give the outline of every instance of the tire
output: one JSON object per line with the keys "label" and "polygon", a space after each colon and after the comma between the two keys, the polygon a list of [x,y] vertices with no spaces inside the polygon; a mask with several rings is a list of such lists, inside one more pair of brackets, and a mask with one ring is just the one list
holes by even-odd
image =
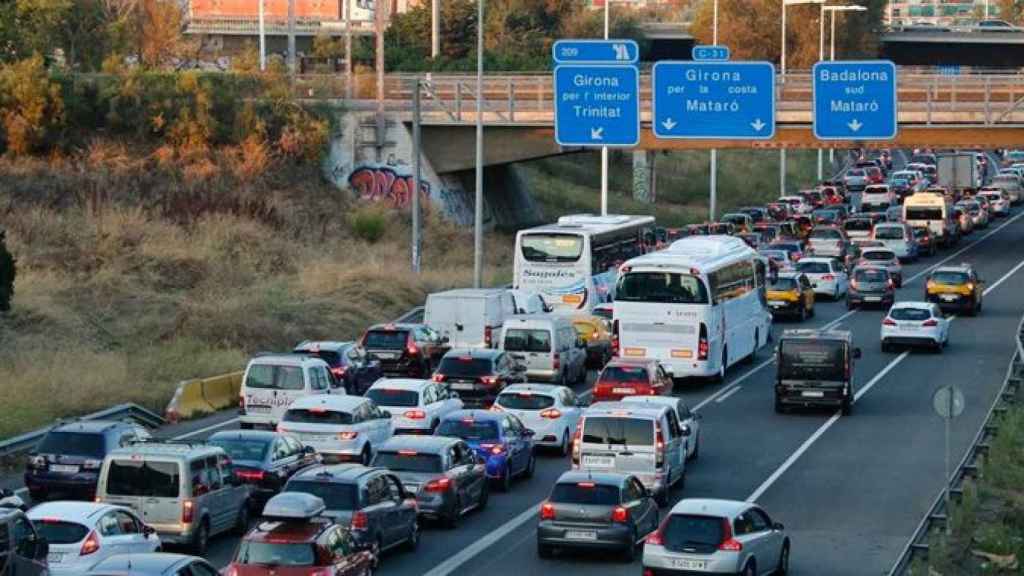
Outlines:
{"label": "tire", "polygon": [[34,504],[43,503],[48,499],[48,492],[44,490],[40,490],[32,491],[30,489],[29,493],[30,497]]}
{"label": "tire", "polygon": [[249,501],[247,500],[242,505],[237,518],[234,534],[241,536],[245,535],[248,529],[249,523]]}
{"label": "tire", "polygon": [[816,314],[816,306],[815,308],[812,304],[812,307],[809,313],[809,317],[813,318]]}
{"label": "tire", "polygon": [[754,337],[754,343],[751,354],[745,359],[745,363],[750,364],[754,364],[758,353],[760,340],[759,335],[759,330],[755,330]]}
{"label": "tire", "polygon": [[832,300],[834,301],[838,301],[840,295],[838,283],[837,281],[834,291],[832,295]]}
{"label": "tire", "polygon": [[631,542],[625,547],[622,553],[622,560],[626,563],[632,564],[635,560],[637,555],[637,544],[636,546],[637,536],[635,528],[634,530]]}
{"label": "tire", "polygon": [[554,549],[552,546],[544,544],[538,542],[537,547],[537,552],[539,557],[543,559],[547,559],[553,557],[554,553]]}
{"label": "tire", "polygon": [[462,505],[457,495],[450,514],[446,515],[443,520],[443,526],[447,529],[452,530],[456,529],[460,519],[460,514],[462,509]]}
{"label": "tire", "polygon": [[568,432],[566,429],[563,433],[561,443],[558,452],[562,457],[568,456],[570,449],[568,436]]}
{"label": "tire", "polygon": [[700,442],[700,436],[699,432],[695,439],[694,449],[692,453],[688,455],[687,460],[693,462],[691,461],[695,461],[699,458]]}
{"label": "tire", "polygon": [[741,572],[741,576],[757,576],[756,563],[751,559],[744,567],[743,571]]}
{"label": "tire", "polygon": [[363,447],[360,457],[360,463],[365,466],[369,466],[371,459],[371,454],[372,452],[368,444]]}
{"label": "tire", "polygon": [[844,400],[841,408],[841,412],[843,416],[849,416],[852,412],[852,407],[853,403],[852,399],[848,398]]}
{"label": "tire", "polygon": [[775,402],[774,403],[774,411],[778,414],[782,414],[786,413],[786,410],[784,405],[776,398]]}
{"label": "tire", "polygon": [[479,495],[477,510],[484,510],[487,506],[489,499],[489,494],[490,490],[487,482],[484,482],[482,487],[480,497]]}
{"label": "tire", "polygon": [[418,522],[414,521],[411,532],[406,541],[404,548],[408,551],[415,552],[418,547],[420,539],[420,531]]}
{"label": "tire", "polygon": [[654,495],[654,499],[659,508],[663,508],[668,506],[669,502],[669,489],[667,486],[663,491]]}
{"label": "tire", "polygon": [[506,467],[505,472],[502,477],[498,482],[498,487],[500,491],[506,493],[510,492],[511,488],[511,475],[510,470]]}
{"label": "tire", "polygon": [[728,356],[727,353],[728,351],[726,346],[723,350],[720,368],[718,373],[711,378],[714,383],[723,383],[725,380],[725,376],[727,365]]}
{"label": "tire", "polygon": [[805,321],[808,317],[808,313],[807,309],[805,305],[800,306],[800,311],[798,315],[799,320],[801,323]]}
{"label": "tire", "polygon": [[888,353],[890,349],[890,346],[884,341],[882,341],[880,346],[882,354],[883,353]]}
{"label": "tire", "polygon": [[373,544],[370,549],[371,555],[372,553],[374,559],[374,563],[372,567],[373,570],[378,570],[382,563],[381,556],[383,549],[380,535],[377,535],[374,540]]}
{"label": "tire", "polygon": [[193,536],[193,540],[190,547],[192,552],[197,556],[201,557],[205,557],[208,548],[209,540],[209,526],[208,521],[204,519],[200,524],[199,528]]}
{"label": "tire", "polygon": [[942,342],[937,340],[932,348],[932,351],[937,354],[942,354],[944,346]]}
{"label": "tire", "polygon": [[775,576],[784,576],[788,575],[790,551],[790,545],[787,540],[783,545],[778,565],[774,573]]}
{"label": "tire", "polygon": [[847,302],[846,302],[848,311],[849,310],[853,310],[855,307],[852,301],[848,299],[847,298]]}
{"label": "tire", "polygon": [[536,462],[536,458],[535,454],[531,452],[528,463],[526,469],[522,473],[522,477],[526,479],[532,478],[535,472]]}

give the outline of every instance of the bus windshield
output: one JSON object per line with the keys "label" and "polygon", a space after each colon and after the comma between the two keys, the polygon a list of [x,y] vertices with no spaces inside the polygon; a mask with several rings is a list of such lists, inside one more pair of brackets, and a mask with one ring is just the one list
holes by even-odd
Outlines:
{"label": "bus windshield", "polygon": [[521,237],[521,249],[523,257],[527,260],[533,262],[574,262],[578,261],[583,251],[583,239],[580,235],[568,234],[526,234]]}
{"label": "bus windshield", "polygon": [[670,303],[679,304],[708,304],[709,300],[707,290],[704,283],[700,278],[687,274],[663,272],[630,272],[621,277],[616,292],[616,300],[626,302]]}

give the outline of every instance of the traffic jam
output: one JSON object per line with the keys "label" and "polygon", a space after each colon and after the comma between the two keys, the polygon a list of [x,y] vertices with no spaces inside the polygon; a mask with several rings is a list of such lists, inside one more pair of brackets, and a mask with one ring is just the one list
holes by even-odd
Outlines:
{"label": "traffic jam", "polygon": [[[678,393],[693,381],[723,383],[727,371],[769,347],[775,358],[774,411],[821,409],[848,415],[854,412],[853,367],[868,343],[885,353],[914,349],[940,354],[949,342],[951,319],[983,313],[986,282],[970,262],[943,263],[928,269],[923,290],[908,299],[904,265],[942,254],[1002,218],[1024,199],[1024,152],[992,155],[977,151],[919,150],[896,171],[889,150],[864,150],[839,178],[760,206],[739,207],[713,221],[676,228],[659,227],[653,217],[572,215],[516,233],[512,288],[458,289],[429,294],[421,317],[370,326],[356,341],[304,341],[287,351],[258,354],[244,368],[236,429],[223,429],[202,441],[169,441],[130,421],[70,420],[55,425],[26,458],[23,481],[30,501],[7,489],[0,493],[0,550],[9,545],[18,575],[190,574],[194,576],[363,575],[386,570],[389,555],[415,552],[422,538],[438,538],[473,521],[476,513],[534,478],[538,459],[564,459],[565,467],[534,514],[537,557],[612,551],[624,562],[641,562],[644,576],[707,573],[735,574],[786,573],[794,541],[787,529],[753,501],[684,497],[686,472],[700,461],[703,419]],[[849,330],[801,327],[823,302],[882,310],[877,342],[856,342]],[[212,540],[232,534],[239,539],[229,565],[217,568],[205,558]]]}

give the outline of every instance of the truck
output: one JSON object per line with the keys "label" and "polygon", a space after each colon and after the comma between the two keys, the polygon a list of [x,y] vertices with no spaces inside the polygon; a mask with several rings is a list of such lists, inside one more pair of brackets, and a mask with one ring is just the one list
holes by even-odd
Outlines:
{"label": "truck", "polygon": [[980,187],[981,181],[975,153],[949,153],[938,156],[937,167],[938,185],[954,190],[973,189]]}

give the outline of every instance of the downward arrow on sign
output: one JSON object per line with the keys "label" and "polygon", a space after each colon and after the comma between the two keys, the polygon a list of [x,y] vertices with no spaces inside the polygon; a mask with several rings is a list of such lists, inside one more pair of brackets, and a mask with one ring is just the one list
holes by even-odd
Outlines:
{"label": "downward arrow on sign", "polygon": [[847,123],[847,125],[853,132],[857,132],[864,125],[861,123],[855,118],[851,122]]}
{"label": "downward arrow on sign", "polygon": [[591,128],[591,139],[596,140],[603,140],[603,127]]}
{"label": "downward arrow on sign", "polygon": [[679,124],[674,121],[670,116],[662,122],[662,126],[667,130],[671,130]]}
{"label": "downward arrow on sign", "polygon": [[750,123],[751,126],[755,131],[760,132],[766,125],[760,118],[756,118],[754,122]]}

